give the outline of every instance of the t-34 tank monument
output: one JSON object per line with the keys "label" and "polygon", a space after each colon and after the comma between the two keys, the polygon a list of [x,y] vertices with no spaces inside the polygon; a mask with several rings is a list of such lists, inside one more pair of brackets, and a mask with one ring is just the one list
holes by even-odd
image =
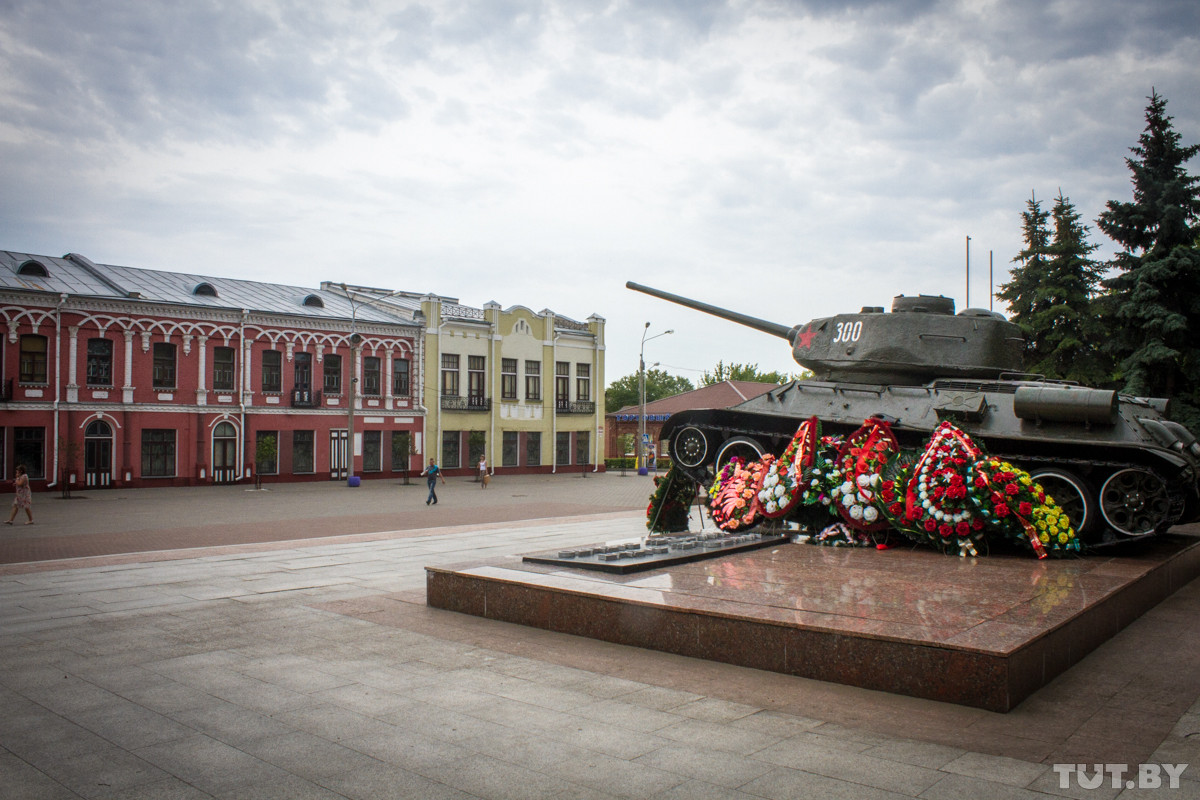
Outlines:
{"label": "t-34 tank monument", "polygon": [[733,457],[748,462],[784,451],[801,421],[815,416],[825,433],[848,435],[870,418],[884,419],[899,444],[913,447],[949,421],[996,456],[1028,472],[1070,517],[1082,542],[1092,547],[1150,536],[1200,516],[1200,443],[1187,428],[1166,418],[1167,402],[1051,380],[1021,372],[1024,338],[1020,328],[992,310],[968,309],[956,314],[953,299],[937,296],[895,297],[890,314],[881,307],[869,307],[789,327],[630,282],[626,287],[789,340],[795,361],[815,374],[812,379],[794,381],[730,409],[687,411],[673,415],[661,429],[673,461],[697,482],[707,486]]}

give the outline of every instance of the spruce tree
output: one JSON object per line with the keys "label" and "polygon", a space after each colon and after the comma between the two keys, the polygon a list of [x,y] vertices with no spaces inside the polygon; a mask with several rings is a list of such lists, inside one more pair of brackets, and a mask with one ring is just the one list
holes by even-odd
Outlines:
{"label": "spruce tree", "polygon": [[1035,319],[1045,311],[1045,304],[1039,297],[1039,286],[1044,275],[1050,239],[1048,224],[1049,214],[1043,210],[1035,195],[1031,195],[1022,214],[1022,227],[1025,246],[1013,260],[1017,265],[1010,270],[1010,280],[1000,286],[996,296],[1008,304],[1011,321],[1020,326],[1026,337],[1025,359],[1026,369],[1032,370],[1034,365],[1046,360],[1047,354],[1043,333],[1035,326]]}
{"label": "spruce tree", "polygon": [[1045,273],[1035,290],[1042,307],[1032,315],[1031,324],[1038,333],[1041,346],[1041,360],[1027,365],[1027,369],[1052,377],[1093,385],[1103,382],[1109,372],[1099,350],[1102,338],[1095,309],[1095,299],[1102,283],[1103,268],[1089,258],[1098,245],[1087,242],[1087,226],[1080,224],[1080,217],[1073,204],[1060,190],[1050,215],[1053,221],[1053,238],[1046,251]]}
{"label": "spruce tree", "polygon": [[1200,151],[1200,145],[1182,146],[1166,110],[1166,100],[1153,91],[1145,113],[1146,127],[1126,162],[1133,175],[1133,202],[1110,201],[1097,222],[1100,229],[1123,248],[1110,264],[1119,273],[1105,283],[1112,294],[1112,309],[1104,321],[1124,389],[1129,394],[1172,398],[1172,417],[1200,431],[1200,348],[1191,332],[1200,329],[1200,250],[1197,246],[1200,211],[1200,179],[1188,174],[1183,166]]}

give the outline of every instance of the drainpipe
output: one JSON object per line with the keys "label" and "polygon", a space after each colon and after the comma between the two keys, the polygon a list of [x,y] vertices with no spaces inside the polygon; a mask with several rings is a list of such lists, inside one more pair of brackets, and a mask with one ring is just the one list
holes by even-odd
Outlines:
{"label": "drainpipe", "polygon": [[[440,448],[443,430],[443,415],[440,400],[441,395],[440,366],[443,345],[442,341],[443,331],[447,321],[444,317],[440,298],[437,303],[439,321],[437,339],[437,352],[434,366],[435,376],[435,396],[437,400],[437,417],[436,440],[433,444],[433,457],[437,459],[438,465],[444,469],[440,455]],[[427,442],[426,458],[430,455]]]}
{"label": "drainpipe", "polygon": [[602,377],[599,363],[600,343],[600,338],[597,334],[594,338],[593,359],[592,369],[595,373],[592,380],[592,392],[594,399],[593,441],[592,446],[593,472],[598,474],[600,445],[600,424],[603,417],[604,408],[600,396],[602,389]]}
{"label": "drainpipe", "polygon": [[53,461],[51,476],[52,480],[47,485],[47,489],[57,485],[60,444],[59,446],[60,418],[61,356],[62,343],[61,336],[62,306],[68,298],[68,293],[61,293],[55,309],[55,370],[53,410],[54,430],[54,438]]}
{"label": "drainpipe", "polygon": [[245,473],[245,459],[247,442],[246,429],[246,407],[245,403],[244,380],[246,351],[245,346],[245,326],[249,313],[249,309],[243,309],[239,327],[239,334],[238,351],[240,356],[237,360],[238,376],[236,385],[239,398],[239,435],[241,439],[239,446],[239,458],[243,460],[239,465],[238,481],[242,480]]}
{"label": "drainpipe", "polygon": [[[552,341],[552,360],[548,370],[553,376],[551,388],[553,394],[552,419],[552,474],[557,474],[557,395],[556,391],[557,387],[557,342],[560,335],[555,331]],[[551,319],[552,326],[554,318],[552,314]]]}
{"label": "drainpipe", "polygon": [[[496,466],[496,442],[495,438],[497,407],[494,379],[497,373],[495,361],[495,340],[498,329],[498,322],[494,319],[489,321],[489,343],[487,389],[489,396],[489,418],[490,430],[488,436],[488,446],[490,453],[485,452],[488,456],[489,472],[494,474]],[[497,320],[499,316],[499,309],[492,309]]]}

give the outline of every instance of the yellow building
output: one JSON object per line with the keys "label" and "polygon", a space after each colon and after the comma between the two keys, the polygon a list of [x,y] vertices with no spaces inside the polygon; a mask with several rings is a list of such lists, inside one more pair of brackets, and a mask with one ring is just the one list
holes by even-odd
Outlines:
{"label": "yellow building", "polygon": [[327,285],[322,287],[351,294],[361,305],[409,311],[424,330],[412,363],[413,374],[404,378],[420,402],[423,431],[412,439],[413,454],[426,464],[432,456],[448,473],[476,474],[480,459],[485,457],[489,473],[602,471],[604,462],[604,319],[594,314],[582,323],[546,310],[536,313],[520,305],[504,309],[494,301],[479,308],[463,305],[455,298],[358,286]]}
{"label": "yellow building", "polygon": [[426,329],[423,349],[426,459],[435,453],[444,470],[476,471],[481,457],[486,459],[489,472],[559,472],[603,469],[604,458],[603,416],[604,356],[604,318],[593,315],[581,323],[547,310],[535,312],[519,305],[504,309],[494,301],[480,309],[462,305],[452,298],[425,295],[419,305]]}

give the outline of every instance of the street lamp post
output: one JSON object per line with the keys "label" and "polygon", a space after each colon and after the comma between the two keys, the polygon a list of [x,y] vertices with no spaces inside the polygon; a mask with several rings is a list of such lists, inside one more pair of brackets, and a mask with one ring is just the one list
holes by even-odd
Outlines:
{"label": "street lamp post", "polygon": [[638,444],[638,458],[637,462],[639,475],[647,474],[646,461],[647,448],[646,437],[646,409],[644,348],[646,342],[665,335],[672,334],[674,330],[668,330],[647,339],[646,334],[651,324],[650,322],[645,322],[639,355],[639,383],[640,405]]}
{"label": "street lamp post", "polygon": [[[356,373],[358,346],[362,338],[357,331],[357,312],[358,304],[355,300],[353,291],[343,282],[340,287],[351,306],[350,356],[348,371],[347,447],[347,485],[353,486],[354,470],[354,439],[356,390],[358,381]],[[380,296],[367,298],[364,303],[380,301],[401,293],[401,289]]]}

